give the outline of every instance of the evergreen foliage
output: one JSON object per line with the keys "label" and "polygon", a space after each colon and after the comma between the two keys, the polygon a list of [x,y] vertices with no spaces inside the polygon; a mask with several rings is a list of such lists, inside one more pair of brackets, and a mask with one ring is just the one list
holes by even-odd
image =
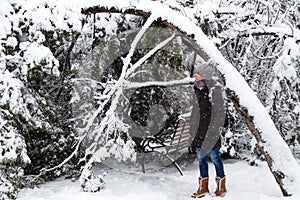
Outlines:
{"label": "evergreen foliage", "polygon": [[[0,72],[0,137],[1,145],[0,149],[2,153],[0,161],[1,167],[1,184],[0,199],[13,199],[15,198],[19,188],[31,183],[30,175],[35,175],[39,173],[41,169],[51,167],[60,163],[72,152],[72,144],[74,137],[68,120],[70,117],[69,100],[70,102],[70,85],[66,79],[62,80],[60,76],[60,64],[53,54],[60,47],[69,43],[64,39],[71,36],[72,31],[65,32],[51,22],[54,19],[45,19],[45,21],[49,20],[50,24],[42,24],[36,16],[48,11],[58,9],[55,5],[52,7],[41,2],[32,7],[22,6],[27,4],[7,3],[2,17],[5,17],[8,23],[4,25],[5,30],[11,30],[3,33],[0,38],[1,47],[0,50],[1,57]],[[56,89],[58,84],[61,92],[53,94]],[[43,179],[46,180],[54,175],[50,174],[50,176],[44,176]],[[60,171],[53,176],[60,175]],[[49,41],[50,36],[54,39]]]}

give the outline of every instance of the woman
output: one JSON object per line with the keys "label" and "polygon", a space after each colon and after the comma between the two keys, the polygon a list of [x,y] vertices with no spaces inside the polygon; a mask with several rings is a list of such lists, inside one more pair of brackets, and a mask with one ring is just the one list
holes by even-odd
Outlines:
{"label": "woman", "polygon": [[[215,99],[211,96],[209,96],[209,90],[205,81],[198,70],[195,70],[194,77],[195,78],[194,87],[195,95],[197,100],[196,109],[194,107],[194,110],[198,111],[198,126],[195,132],[195,136],[192,142],[191,146],[196,151],[199,164],[200,175],[199,180],[199,187],[197,191],[190,196],[195,197],[202,197],[209,194],[208,181],[209,183],[208,164],[208,154],[215,167],[217,177],[215,178],[217,185],[215,195],[222,197],[227,193],[225,184],[226,180],[224,170],[223,163],[221,159],[219,150],[221,147],[221,143],[220,134],[218,130],[221,126],[222,120],[220,120],[216,117],[216,112],[220,112],[214,108],[212,108],[212,104],[210,98]],[[220,96],[215,100],[219,101],[223,98]]]}

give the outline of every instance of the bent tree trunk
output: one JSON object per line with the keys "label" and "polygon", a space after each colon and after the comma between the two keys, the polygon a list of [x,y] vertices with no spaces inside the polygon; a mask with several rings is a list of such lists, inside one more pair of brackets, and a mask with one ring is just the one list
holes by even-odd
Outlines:
{"label": "bent tree trunk", "polygon": [[240,105],[238,97],[232,92],[234,91],[226,90],[227,97],[233,102],[235,108],[242,117],[251,132],[254,136],[258,144],[257,146],[259,150],[264,156],[269,168],[281,190],[282,194],[285,196],[289,196],[292,194],[289,194],[287,190],[286,190],[282,181],[283,177],[285,176],[283,172],[275,170],[273,170],[273,160],[271,156],[268,152],[264,150],[264,148],[262,144],[264,143],[262,139],[261,134],[256,127],[253,121],[251,116],[248,113],[247,109],[243,107]]}
{"label": "bent tree trunk", "polygon": [[[140,1],[125,1],[112,0],[108,1],[102,1],[100,6],[87,8],[82,10],[82,14],[86,15],[106,12],[107,13],[118,13],[138,15],[147,18],[152,15],[157,16],[157,21],[166,26],[174,30],[183,34],[186,39],[190,35],[194,35],[195,38],[189,40],[196,52],[206,61],[217,69],[223,75],[225,82],[226,93],[233,103],[235,107],[244,120],[251,132],[257,140],[258,148],[264,156],[268,164],[269,168],[281,190],[283,196],[289,196],[296,192],[300,179],[299,175],[296,173],[300,171],[298,165],[289,148],[280,135],[268,113],[241,75],[222,55],[214,45],[202,31],[202,30],[191,21],[179,13],[160,3],[146,0]],[[159,11],[150,8],[160,8]],[[122,5],[118,7],[111,5]],[[171,16],[177,16],[176,18]],[[193,43],[198,45],[193,45]]]}

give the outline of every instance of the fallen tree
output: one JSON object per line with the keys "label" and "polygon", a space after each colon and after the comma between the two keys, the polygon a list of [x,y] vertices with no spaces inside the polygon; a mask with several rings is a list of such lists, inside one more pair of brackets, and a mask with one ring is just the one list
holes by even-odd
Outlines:
{"label": "fallen tree", "polygon": [[[148,22],[147,29],[154,20],[184,35],[185,38],[189,38],[189,41],[199,55],[211,66],[216,68],[222,75],[224,79],[227,97],[233,101],[235,107],[245,121],[249,129],[257,140],[258,148],[264,156],[271,172],[279,186],[283,195],[288,196],[295,193],[300,184],[300,178],[297,172],[299,172],[299,167],[288,146],[281,137],[267,111],[255,94],[238,71],[224,58],[220,52],[198,26],[179,13],[160,3],[151,1],[144,1],[140,3],[137,1],[127,1],[112,0],[108,1],[102,1],[100,6],[92,7],[82,10],[82,14],[109,13],[117,13],[138,15],[148,19],[151,18]],[[129,74],[132,69],[128,68],[129,63],[124,63],[125,68],[124,75]],[[126,83],[125,78],[119,83]],[[125,60],[130,61],[130,55]],[[118,93],[121,91],[112,91],[112,93]],[[119,95],[115,95],[116,102]]]}

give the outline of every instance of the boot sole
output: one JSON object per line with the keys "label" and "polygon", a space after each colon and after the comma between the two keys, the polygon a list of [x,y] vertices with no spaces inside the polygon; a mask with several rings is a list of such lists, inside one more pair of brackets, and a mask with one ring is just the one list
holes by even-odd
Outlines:
{"label": "boot sole", "polygon": [[191,197],[196,198],[201,198],[207,195],[208,194],[210,193],[203,193],[205,194],[197,195],[193,195],[195,194],[191,195]]}
{"label": "boot sole", "polygon": [[224,193],[223,193],[220,195],[214,195],[217,197],[223,197],[228,193],[226,192]]}

